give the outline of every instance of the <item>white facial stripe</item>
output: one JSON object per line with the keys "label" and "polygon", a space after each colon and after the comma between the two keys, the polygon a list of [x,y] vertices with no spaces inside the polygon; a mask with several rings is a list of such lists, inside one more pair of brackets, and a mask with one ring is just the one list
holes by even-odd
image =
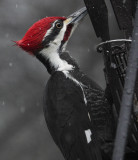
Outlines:
{"label": "white facial stripe", "polygon": [[48,30],[47,31],[42,41],[44,41],[47,36],[51,34],[52,31],[55,26],[55,23],[59,20],[56,20],[52,25],[52,27]]}
{"label": "white facial stripe", "polygon": [[[68,71],[73,70],[73,66],[69,64],[64,60],[61,59],[58,52],[60,51],[58,51],[60,47],[60,46],[65,34],[67,27],[66,23],[64,21],[62,29],[60,31],[53,41],[50,41],[49,45],[48,47],[43,49],[44,50],[41,50],[40,54],[41,54],[48,59],[51,64],[51,66],[52,66],[58,71]],[[52,31],[55,26],[55,23],[58,21],[55,21],[52,26],[47,32],[46,35],[45,35],[43,40],[49,35],[50,35]]]}
{"label": "white facial stripe", "polygon": [[59,47],[61,43],[62,39],[63,40],[65,32],[66,32],[67,26],[64,22],[63,25],[63,26],[59,33],[56,37],[54,41],[52,41],[58,45],[58,47]]}
{"label": "white facial stripe", "polygon": [[86,140],[87,138],[87,143],[90,143],[92,141],[91,137],[92,133],[90,129],[86,130],[85,129]]}
{"label": "white facial stripe", "polygon": [[[41,55],[42,53],[49,61],[54,68],[59,71],[68,71],[73,70],[73,66],[69,64],[64,60],[62,60],[59,56],[58,50],[60,46],[62,40],[63,40],[65,32],[66,32],[66,26],[67,25],[63,24],[63,28],[60,31],[58,35],[57,35],[55,40],[50,42],[49,47],[45,48],[41,51]],[[50,34],[50,31],[49,32]]]}
{"label": "white facial stripe", "polygon": [[[52,42],[58,45],[59,43],[59,49],[60,47],[62,39],[63,40],[67,27],[67,23],[65,20],[63,23],[63,27],[60,31],[58,35],[56,36],[54,41]],[[52,26],[46,33],[43,39],[43,41],[44,41],[46,37],[50,35],[52,31],[55,26],[55,25],[58,20],[56,20],[52,25]],[[68,41],[72,35],[72,34],[76,28],[78,24],[77,24],[74,26],[73,27],[71,31],[70,36],[68,37]],[[67,41],[63,44],[62,49],[64,51],[65,51],[67,43],[69,42]]]}

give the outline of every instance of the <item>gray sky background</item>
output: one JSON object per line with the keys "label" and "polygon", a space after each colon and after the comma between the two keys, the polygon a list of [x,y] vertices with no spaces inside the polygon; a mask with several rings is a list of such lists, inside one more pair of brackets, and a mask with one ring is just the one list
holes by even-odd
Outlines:
{"label": "gray sky background", "polygon": [[[49,76],[44,66],[36,59],[18,48],[13,46],[12,40],[20,40],[24,35],[27,30],[33,23],[46,16],[67,16],[78,9],[84,6],[83,0],[18,0],[1,0],[0,3],[0,160],[64,160],[58,149],[51,138],[44,119],[42,106],[43,92]],[[105,83],[103,71],[103,64],[102,55],[96,53],[96,45],[101,42],[96,36],[88,16],[87,16],[71,38],[67,48],[72,56],[78,61],[80,68],[99,84],[104,88],[105,87]],[[112,39],[121,38],[111,7],[109,0],[106,0],[109,11],[109,20],[111,37]]]}

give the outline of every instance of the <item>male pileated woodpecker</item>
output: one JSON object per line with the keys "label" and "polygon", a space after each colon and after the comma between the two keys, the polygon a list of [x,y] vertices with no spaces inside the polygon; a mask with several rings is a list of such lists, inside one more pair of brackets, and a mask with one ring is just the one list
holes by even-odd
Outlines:
{"label": "male pileated woodpecker", "polygon": [[24,37],[20,40],[15,43],[24,50],[37,57],[46,67],[51,76],[47,84],[45,94],[44,113],[48,128],[55,142],[60,149],[64,156],[66,160],[101,160],[105,158],[107,160],[109,155],[111,154],[111,148],[110,142],[112,142],[113,135],[112,114],[110,106],[107,101],[102,90],[96,83],[91,80],[84,74],[80,70],[77,64],[69,55],[65,50],[66,45],[74,30],[79,23],[87,13],[86,9],[85,7],[74,13],[67,18],[63,17],[50,17],[44,18],[35,23],[27,32]]}

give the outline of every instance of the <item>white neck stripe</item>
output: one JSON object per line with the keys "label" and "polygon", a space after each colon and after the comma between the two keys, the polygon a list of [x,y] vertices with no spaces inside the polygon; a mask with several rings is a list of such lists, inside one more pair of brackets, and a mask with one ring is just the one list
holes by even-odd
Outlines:
{"label": "white neck stripe", "polygon": [[85,104],[87,105],[87,100],[84,93],[83,87],[84,85],[73,77],[68,73],[70,72],[63,71],[64,75],[65,73],[66,78],[68,78],[72,80],[74,82],[79,86],[80,86],[83,94]]}

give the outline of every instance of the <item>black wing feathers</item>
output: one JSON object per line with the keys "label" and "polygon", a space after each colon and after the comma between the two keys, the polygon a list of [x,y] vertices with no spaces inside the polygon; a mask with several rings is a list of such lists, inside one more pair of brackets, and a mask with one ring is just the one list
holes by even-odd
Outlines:
{"label": "black wing feathers", "polygon": [[[83,94],[81,87],[72,80],[68,78],[61,72],[55,72],[50,79],[47,86],[46,95],[47,99],[45,100],[46,104],[46,106],[44,106],[45,117],[50,131],[52,136],[56,143],[59,147],[63,154],[66,160],[101,160],[101,158],[99,146],[97,141],[96,138],[95,132],[93,127],[88,116],[87,106],[85,104]],[[87,138],[85,132],[85,131],[89,129],[90,129],[92,133],[91,139],[90,143],[87,142]]]}

